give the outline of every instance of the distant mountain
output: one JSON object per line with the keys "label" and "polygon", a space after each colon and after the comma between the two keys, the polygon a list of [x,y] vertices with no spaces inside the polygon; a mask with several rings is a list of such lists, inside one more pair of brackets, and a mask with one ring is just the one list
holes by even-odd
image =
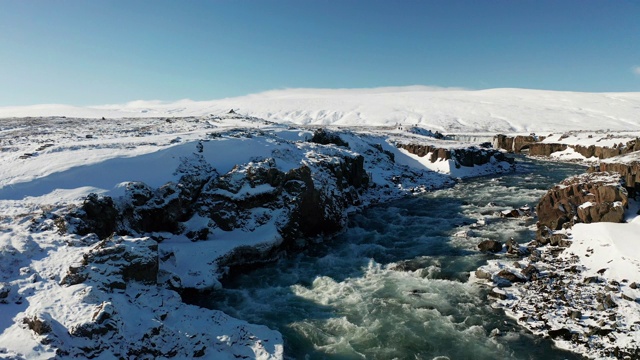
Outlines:
{"label": "distant mountain", "polygon": [[518,89],[499,89],[479,90],[447,89],[419,86],[364,89],[297,89],[275,90],[240,97],[209,101],[183,100],[171,103],[155,101],[136,101],[125,104],[87,107],[77,107],[62,105],[41,105],[18,107],[0,107],[0,118],[35,116],[58,116],[95,118],[134,117],[200,116],[225,113],[232,109],[238,113],[262,118],[277,122],[310,125],[369,126],[416,125],[446,133],[494,133],[498,132],[519,133],[578,130],[640,130],[640,92],[628,93],[589,93]]}

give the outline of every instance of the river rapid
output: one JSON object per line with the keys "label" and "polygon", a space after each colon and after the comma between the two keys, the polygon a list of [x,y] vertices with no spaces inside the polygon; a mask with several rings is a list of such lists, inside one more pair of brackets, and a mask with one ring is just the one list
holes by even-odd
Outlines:
{"label": "river rapid", "polygon": [[568,176],[584,172],[584,167],[518,158],[517,172],[510,174],[462,180],[453,187],[372,207],[351,216],[347,230],[333,238],[314,245],[302,253],[286,257],[277,262],[226,280],[224,288],[205,301],[205,306],[222,310],[232,316],[276,329],[284,335],[286,359],[578,359],[582,357],[553,348],[551,341],[532,336],[501,311],[493,309],[487,299],[488,288],[480,284],[468,282],[469,273],[496,255],[478,253],[476,244],[486,239],[505,241],[511,237],[522,243],[533,240],[535,219],[506,219],[495,214],[500,211],[528,205],[533,208],[540,197],[552,186]]}

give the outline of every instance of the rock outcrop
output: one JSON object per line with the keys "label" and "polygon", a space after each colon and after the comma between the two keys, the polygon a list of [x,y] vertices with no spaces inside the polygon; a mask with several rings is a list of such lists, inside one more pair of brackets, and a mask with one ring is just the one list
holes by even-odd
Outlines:
{"label": "rock outcrop", "polygon": [[[476,270],[476,278],[486,281],[493,287],[486,296],[493,301],[495,306],[503,309],[521,325],[537,335],[567,342],[571,347],[594,358],[619,359],[637,359],[640,355],[640,350],[635,341],[624,341],[613,344],[617,338],[629,338],[629,334],[636,332],[636,325],[631,321],[624,321],[617,308],[626,307],[625,311],[635,311],[635,305],[640,299],[626,295],[630,286],[623,282],[598,276],[590,276],[584,273],[589,269],[579,263],[577,255],[552,246],[545,246],[534,249],[530,255],[513,262],[494,260]],[[633,304],[631,308],[626,304]]]}
{"label": "rock outcrop", "polygon": [[564,226],[579,222],[587,223],[596,222],[622,222],[624,218],[624,211],[627,207],[628,195],[618,175],[613,173],[600,173],[584,174],[569,178],[554,187],[543,196],[536,208],[536,212],[538,216],[538,229],[560,230]]}
{"label": "rock outcrop", "polygon": [[[177,171],[178,180],[154,189],[143,183],[133,182],[126,185],[125,195],[117,199],[91,194],[81,207],[69,213],[66,218],[71,231],[82,235],[93,233],[105,241],[114,235],[139,237],[148,236],[160,242],[164,240],[161,233],[183,235],[192,241],[215,241],[216,233],[238,231],[249,233],[270,223],[276,230],[282,241],[272,241],[274,249],[256,248],[242,246],[217,259],[219,269],[226,269],[274,260],[282,250],[305,248],[308,239],[321,235],[329,235],[342,229],[346,222],[346,208],[360,204],[360,194],[368,185],[369,177],[364,169],[364,158],[356,153],[333,146],[328,146],[311,154],[312,158],[302,161],[299,167],[284,171],[278,167],[274,158],[257,159],[249,163],[237,165],[229,172],[221,175],[207,163],[202,155],[195,153],[184,160]],[[66,282],[76,283],[86,279],[87,274],[71,268]],[[194,218],[200,227],[196,228],[188,222]],[[116,287],[125,286],[121,280],[112,285]],[[139,268],[131,274],[140,274]]]}
{"label": "rock outcrop", "polygon": [[528,148],[532,144],[542,141],[545,138],[532,135],[527,136],[519,135],[512,137],[503,134],[499,134],[494,137],[492,144],[494,148],[499,149],[503,149],[515,153],[520,153],[524,149]]}
{"label": "rock outcrop", "polygon": [[624,181],[624,185],[629,193],[630,197],[635,197],[640,191],[640,155],[638,160],[630,161],[622,161],[618,162],[613,159],[610,161],[603,161],[597,166],[590,167],[588,171],[591,172],[605,171],[618,173]]}
{"label": "rock outcrop", "polygon": [[506,162],[513,165],[514,160],[506,156],[502,153],[496,150],[477,147],[459,148],[452,149],[439,147],[434,145],[406,144],[399,144],[398,147],[406,150],[410,153],[422,157],[429,155],[428,161],[433,162],[452,159],[456,162],[456,167],[464,166],[469,167],[490,163],[492,160]]}
{"label": "rock outcrop", "polygon": [[621,142],[611,147],[605,146],[591,145],[587,146],[576,144],[541,142],[546,138],[541,136],[526,136],[518,135],[513,137],[502,134],[498,134],[494,138],[492,143],[494,148],[501,149],[514,153],[520,153],[527,149],[529,155],[542,156],[548,156],[552,153],[565,150],[571,148],[586,158],[592,158],[605,159],[621,155],[629,154],[640,150],[640,139],[630,140],[625,143]]}
{"label": "rock outcrop", "polygon": [[81,283],[89,279],[93,279],[101,286],[105,287],[100,290],[111,291],[118,289],[125,289],[128,282],[135,281],[147,284],[156,284],[159,270],[158,245],[156,241],[146,238],[141,239],[113,236],[100,241],[90,248],[83,256],[82,265],[69,268],[66,275],[60,281],[61,285],[73,285]]}
{"label": "rock outcrop", "polygon": [[565,144],[551,143],[531,143],[528,148],[528,154],[532,156],[542,156],[549,157],[552,153],[566,150],[569,146]]}

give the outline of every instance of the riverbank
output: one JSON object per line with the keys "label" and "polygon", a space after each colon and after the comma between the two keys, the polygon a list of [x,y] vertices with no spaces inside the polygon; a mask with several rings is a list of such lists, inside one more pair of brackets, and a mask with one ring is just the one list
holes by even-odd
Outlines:
{"label": "riverbank", "polygon": [[[486,155],[490,150],[477,149],[489,162],[484,166],[465,167],[458,158],[470,144],[441,141],[419,133],[394,130],[389,136],[374,129],[340,130],[333,135],[345,143],[313,141],[314,129],[298,129],[231,114],[198,118],[96,120],[59,118],[10,120],[3,123],[2,153],[3,175],[0,192],[3,217],[0,238],[2,265],[0,294],[3,310],[0,340],[2,356],[38,358],[85,356],[131,356],[198,357],[219,359],[243,357],[266,359],[283,357],[282,337],[278,332],[229,317],[218,310],[205,310],[183,303],[178,293],[191,289],[199,291],[220,288],[219,278],[238,256],[247,261],[273,261],[271,250],[281,245],[304,248],[304,241],[312,241],[315,236],[329,235],[343,226],[347,214],[369,205],[454,184],[453,169],[456,177],[512,171],[512,164]],[[460,149],[448,158],[415,156],[397,146],[399,142],[436,145],[436,149]],[[308,219],[319,218],[324,220],[311,227]],[[292,237],[283,236],[283,228]]]}
{"label": "riverbank", "polygon": [[[640,203],[626,198],[625,184],[617,174],[594,173],[566,180],[549,191],[546,197],[552,197],[551,205],[538,206],[538,238],[512,254],[490,261],[475,272],[473,281],[487,282],[492,288],[489,295],[494,305],[536,335],[553,339],[557,346],[580,354],[588,358],[607,359],[631,359],[639,356],[640,293],[637,289],[640,271],[640,260],[636,255],[640,247],[636,240],[640,224]],[[589,216],[590,211],[597,217]]]}

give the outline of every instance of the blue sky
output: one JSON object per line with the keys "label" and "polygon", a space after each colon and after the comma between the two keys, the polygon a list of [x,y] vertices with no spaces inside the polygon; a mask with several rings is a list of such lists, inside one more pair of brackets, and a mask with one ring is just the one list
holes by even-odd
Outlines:
{"label": "blue sky", "polygon": [[640,2],[635,0],[531,1],[527,0],[478,1],[281,0],[174,1],[170,0],[96,1],[2,0],[0,4],[0,106],[57,103],[80,105],[118,103],[141,99],[170,101],[180,99],[209,100],[283,88],[350,88],[413,85],[426,85],[475,89],[509,87],[580,91],[640,91]]}

